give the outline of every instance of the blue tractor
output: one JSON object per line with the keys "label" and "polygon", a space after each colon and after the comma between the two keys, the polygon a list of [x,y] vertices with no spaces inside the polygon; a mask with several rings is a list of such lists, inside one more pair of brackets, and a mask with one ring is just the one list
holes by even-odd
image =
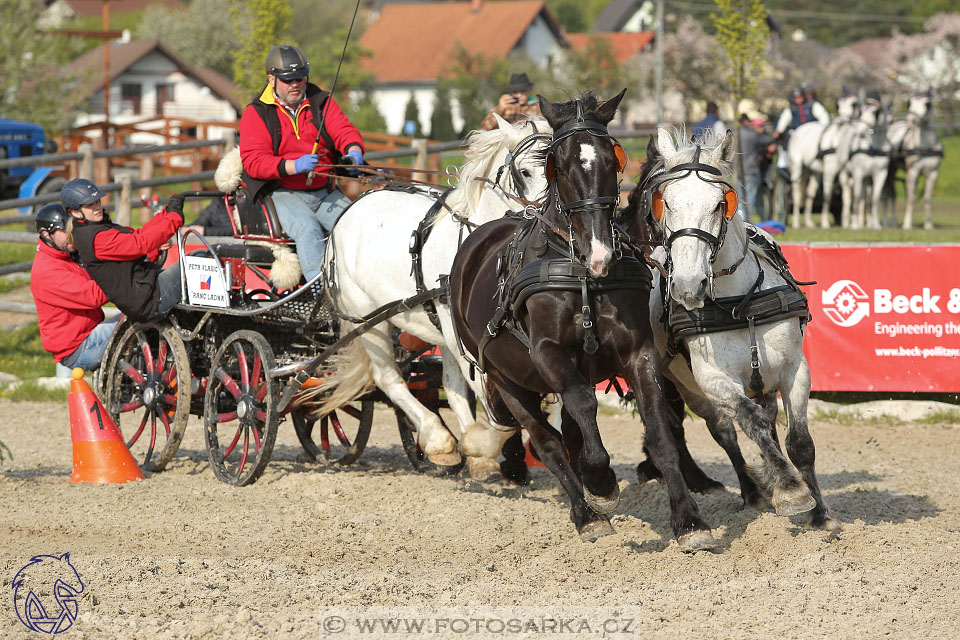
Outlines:
{"label": "blue tractor", "polygon": [[[38,167],[27,165],[0,169],[0,199],[26,198],[49,193],[58,193],[66,181],[64,177],[54,174],[58,167]],[[55,142],[46,138],[42,127],[36,124],[0,118],[0,159],[34,156],[56,152],[57,147]],[[20,213],[28,214],[38,210],[42,204],[34,207],[20,207]]]}

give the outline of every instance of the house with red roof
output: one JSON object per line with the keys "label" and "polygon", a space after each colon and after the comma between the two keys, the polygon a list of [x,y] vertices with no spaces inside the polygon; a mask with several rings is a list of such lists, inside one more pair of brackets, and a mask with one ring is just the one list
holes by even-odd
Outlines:
{"label": "house with red roof", "polygon": [[[568,44],[564,30],[541,0],[506,0],[495,2],[473,0],[465,2],[389,3],[383,5],[376,20],[367,28],[358,43],[373,54],[363,64],[375,79],[374,99],[386,121],[388,133],[402,133],[405,108],[412,92],[417,103],[422,127],[428,129],[433,109],[435,86],[448,66],[457,46],[496,59],[505,59],[513,53],[522,53],[536,64],[544,68],[561,57]],[[454,126],[459,130],[464,124],[455,103],[453,107]]]}

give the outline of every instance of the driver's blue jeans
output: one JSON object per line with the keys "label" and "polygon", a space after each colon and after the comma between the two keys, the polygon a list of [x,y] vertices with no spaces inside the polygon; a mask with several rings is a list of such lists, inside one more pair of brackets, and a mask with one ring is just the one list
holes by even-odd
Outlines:
{"label": "driver's blue jeans", "polygon": [[281,189],[274,190],[272,197],[282,229],[295,241],[302,272],[308,282],[321,273],[324,255],[326,237],[350,201],[343,193],[335,189],[329,192],[325,189],[313,191]]}
{"label": "driver's blue jeans", "polygon": [[56,371],[57,377],[71,377],[71,370],[77,366],[89,371],[96,370],[100,365],[110,337],[122,314],[118,314],[98,324],[77,348],[74,352],[65,357],[57,364]]}

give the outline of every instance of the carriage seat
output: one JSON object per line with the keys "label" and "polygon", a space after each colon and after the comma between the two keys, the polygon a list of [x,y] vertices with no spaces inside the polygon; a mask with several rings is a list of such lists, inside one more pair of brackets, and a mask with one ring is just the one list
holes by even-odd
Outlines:
{"label": "carriage seat", "polygon": [[282,229],[272,197],[268,194],[258,194],[256,198],[251,198],[248,189],[242,182],[235,192],[226,196],[228,208],[236,237],[287,243],[292,247],[294,243]]}
{"label": "carriage seat", "polygon": [[261,245],[245,244],[218,244],[213,246],[217,256],[222,259],[239,259],[252,264],[269,267],[273,262],[275,258],[273,251],[269,248]]}

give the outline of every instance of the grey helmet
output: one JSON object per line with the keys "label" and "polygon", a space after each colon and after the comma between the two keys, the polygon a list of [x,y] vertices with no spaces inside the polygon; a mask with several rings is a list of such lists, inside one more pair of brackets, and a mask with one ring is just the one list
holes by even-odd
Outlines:
{"label": "grey helmet", "polygon": [[92,181],[85,179],[75,179],[66,183],[61,191],[61,203],[64,208],[68,210],[80,210],[82,206],[93,203],[103,198],[103,194]]}
{"label": "grey helmet", "polygon": [[272,75],[284,81],[307,77],[309,73],[309,64],[305,55],[298,47],[291,45],[280,45],[271,49],[266,58],[265,66],[267,74]]}
{"label": "grey helmet", "polygon": [[[69,215],[60,203],[53,203],[44,206],[38,212],[36,216],[36,225],[38,233],[42,231],[47,231],[51,236],[55,230],[66,230],[69,219]],[[49,246],[57,248],[49,237],[45,237],[41,234],[39,239]]]}

